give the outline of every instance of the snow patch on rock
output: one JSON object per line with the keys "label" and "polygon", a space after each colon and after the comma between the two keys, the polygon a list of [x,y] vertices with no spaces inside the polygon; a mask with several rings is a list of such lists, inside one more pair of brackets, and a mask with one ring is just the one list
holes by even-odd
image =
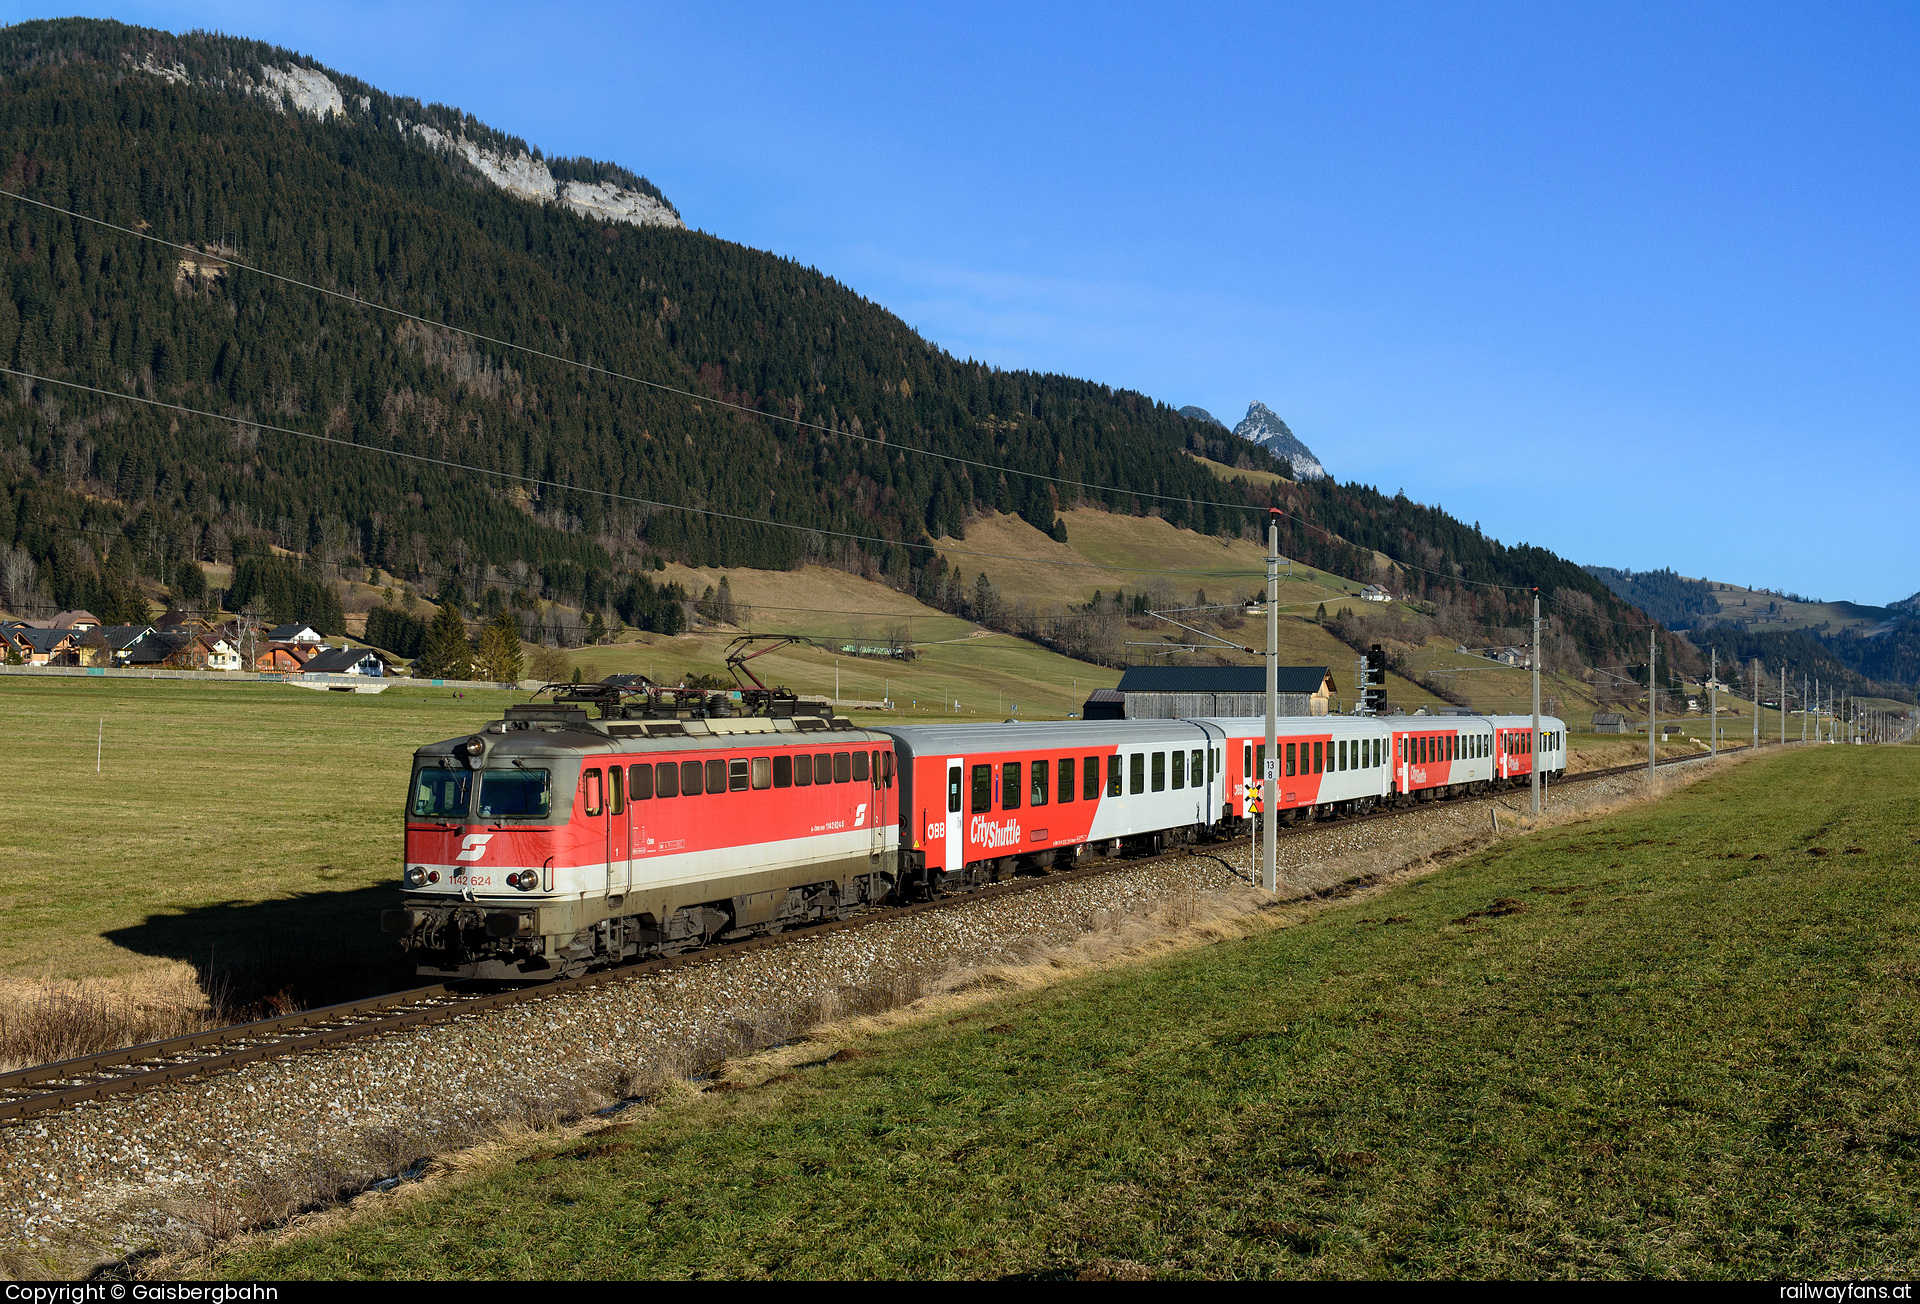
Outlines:
{"label": "snow patch on rock", "polygon": [[1250,404],[1246,417],[1233,429],[1236,435],[1267,448],[1276,457],[1291,465],[1296,480],[1304,481],[1326,478],[1328,473],[1317,457],[1293,433],[1282,419],[1263,403],[1255,401]]}
{"label": "snow patch on rock", "polygon": [[345,116],[345,104],[339,89],[329,78],[314,70],[296,67],[283,69],[267,65],[262,68],[266,84],[261,93],[283,95],[293,108],[324,120],[333,115]]}

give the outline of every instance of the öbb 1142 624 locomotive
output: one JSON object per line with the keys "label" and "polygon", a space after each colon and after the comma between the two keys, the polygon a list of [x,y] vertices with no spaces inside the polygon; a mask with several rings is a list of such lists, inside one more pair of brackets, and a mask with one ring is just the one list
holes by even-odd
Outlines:
{"label": "\u00f6bb 1142 624 locomotive", "polygon": [[[750,717],[635,700],[619,689],[591,684],[546,703],[518,704],[475,734],[417,749],[407,803],[402,904],[382,916],[426,976],[534,981],[837,917],[864,905],[963,890],[1029,870],[1241,832],[1265,757],[1263,719],[1239,718],[862,727],[791,701]],[[1286,823],[1467,794],[1565,770],[1565,725],[1545,716],[1536,740],[1529,716],[1285,717],[1279,721],[1277,815]]]}

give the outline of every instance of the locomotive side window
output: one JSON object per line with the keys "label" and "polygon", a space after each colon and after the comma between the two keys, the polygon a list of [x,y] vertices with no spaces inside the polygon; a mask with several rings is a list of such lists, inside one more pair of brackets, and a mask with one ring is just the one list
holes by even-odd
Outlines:
{"label": "locomotive side window", "polygon": [[[726,761],[728,779],[727,791],[746,791],[749,787],[749,758],[740,758]],[[710,767],[714,762],[708,762]]]}
{"label": "locomotive side window", "polygon": [[991,765],[976,765],[971,768],[971,795],[970,808],[973,813],[984,813],[992,810],[992,780]]}
{"label": "locomotive side window", "polygon": [[705,775],[705,791],[710,794],[725,793],[728,787],[727,773],[728,767],[725,759],[710,759],[704,763]]}
{"label": "locomotive side window", "polygon": [[657,795],[662,798],[672,798],[679,795],[679,767],[677,763],[666,762],[658,764],[655,768],[656,781],[655,788]]}
{"label": "locomotive side window", "polygon": [[794,786],[799,787],[807,787],[812,785],[813,779],[813,769],[812,758],[806,754],[794,758]]}
{"label": "locomotive side window", "polygon": [[815,785],[824,785],[833,782],[833,763],[831,754],[821,753],[813,756],[813,772]]}
{"label": "locomotive side window", "polygon": [[703,790],[702,774],[704,769],[699,761],[685,761],[680,765],[680,779],[682,795],[700,795]]}
{"label": "locomotive side window", "polygon": [[851,777],[853,781],[867,781],[869,777],[869,768],[870,754],[866,752],[851,753]]}
{"label": "locomotive side window", "polygon": [[624,780],[622,767],[617,766],[609,766],[610,813],[616,815],[624,813],[625,807]]}
{"label": "locomotive side window", "polygon": [[772,760],[766,757],[756,757],[751,760],[751,787],[756,790],[766,789],[772,786]]}
{"label": "locomotive side window", "polygon": [[412,816],[430,818],[447,818],[464,816],[468,810],[471,786],[471,772],[464,770],[447,770],[422,767],[416,777],[414,798],[411,810]]}
{"label": "locomotive side window", "polygon": [[[585,814],[593,817],[602,813],[602,772],[598,769],[589,769],[583,773],[582,785],[585,796],[584,801]],[[482,814],[492,813],[487,808],[483,796]]]}
{"label": "locomotive side window", "polygon": [[1171,787],[1176,790],[1183,788],[1185,784],[1185,751],[1175,751],[1171,754],[1172,764]]}
{"label": "locomotive side window", "polygon": [[1101,793],[1100,770],[1100,761],[1098,756],[1086,756],[1083,763],[1082,798],[1091,801],[1098,799]]}
{"label": "locomotive side window", "polygon": [[[545,818],[549,813],[549,772],[544,769],[516,768],[511,770],[486,771],[482,776],[480,792],[479,813],[486,817],[515,816]],[[595,789],[596,807],[598,771],[591,771],[596,781]]]}
{"label": "locomotive side window", "polygon": [[1049,762],[1045,760],[1037,760],[1030,763],[1030,785],[1028,802],[1030,806],[1037,807],[1047,804],[1049,797]]}
{"label": "locomotive side window", "polygon": [[1075,759],[1071,757],[1061,757],[1058,763],[1058,781],[1057,800],[1061,803],[1069,803],[1075,800]]}
{"label": "locomotive side window", "polygon": [[1129,762],[1129,791],[1131,795],[1137,795],[1143,792],[1145,787],[1145,755],[1137,753],[1131,756]]}
{"label": "locomotive side window", "polygon": [[850,781],[851,769],[850,753],[841,752],[832,754],[832,781],[836,783],[845,783]]}
{"label": "locomotive side window", "polygon": [[772,783],[775,788],[787,788],[792,786],[794,781],[793,758],[789,755],[783,755],[772,758]]}
{"label": "locomotive side window", "polygon": [[636,801],[651,800],[654,794],[654,766],[642,764],[632,766],[630,773],[630,799]]}
{"label": "locomotive side window", "polygon": [[1107,756],[1107,795],[1114,797],[1122,796],[1122,761],[1118,753]]}
{"label": "locomotive side window", "polygon": [[1022,767],[1021,762],[1003,762],[1001,778],[1001,810],[1014,810],[1019,808],[1021,803]]}

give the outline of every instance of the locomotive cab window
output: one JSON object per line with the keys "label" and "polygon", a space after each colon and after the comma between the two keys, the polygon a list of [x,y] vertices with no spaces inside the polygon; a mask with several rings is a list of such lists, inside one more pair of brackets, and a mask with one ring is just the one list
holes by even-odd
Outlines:
{"label": "locomotive cab window", "polygon": [[416,774],[411,815],[423,818],[456,819],[467,815],[470,799],[472,775],[470,771],[423,767]]}
{"label": "locomotive cab window", "polygon": [[[603,803],[602,793],[603,781],[602,772],[598,769],[589,769],[582,774],[582,788],[584,795],[584,814],[591,816],[596,816],[602,813]],[[482,814],[490,814],[483,794]]]}
{"label": "locomotive cab window", "polygon": [[1022,779],[1022,764],[1017,762],[1005,762],[1002,767],[1001,786],[1002,810],[1014,810],[1020,808]]}
{"label": "locomotive cab window", "polygon": [[[486,771],[481,777],[479,815],[490,818],[512,817],[547,818],[550,810],[549,775],[547,769],[516,768],[509,770]],[[594,776],[594,808],[588,814],[598,814],[598,770],[588,772]]]}
{"label": "locomotive cab window", "polygon": [[624,780],[623,771],[620,766],[610,766],[609,771],[610,814],[617,815],[624,813],[625,807]]}
{"label": "locomotive cab window", "polygon": [[991,765],[974,765],[971,770],[971,812],[976,813],[990,812],[992,808],[992,788]]}

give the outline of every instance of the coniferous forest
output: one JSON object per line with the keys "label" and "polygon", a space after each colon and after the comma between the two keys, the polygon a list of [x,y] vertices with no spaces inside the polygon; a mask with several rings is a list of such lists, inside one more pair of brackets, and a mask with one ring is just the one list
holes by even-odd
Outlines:
{"label": "coniferous forest", "polygon": [[[473,609],[492,585],[670,632],[685,618],[680,596],[646,578],[661,561],[784,569],[813,560],[924,591],[931,540],[963,537],[970,516],[1011,512],[1058,537],[1066,507],[1149,514],[1203,534],[1252,534],[1277,502],[1288,555],[1344,575],[1370,574],[1374,550],[1409,566],[1405,586],[1510,624],[1524,602],[1499,584],[1565,594],[1568,632],[1599,654],[1644,641],[1645,620],[1581,569],[1541,548],[1504,546],[1439,510],[1357,485],[1223,483],[1187,454],[1283,473],[1267,453],[1144,395],[1066,376],[1002,370],[950,356],[887,311],[814,269],[697,231],[601,221],[500,191],[461,157],[425,144],[418,125],[512,152],[528,147],[447,107],[404,100],[327,69],[348,110],[320,119],[266,94],[264,68],[315,67],[299,55],[242,39],[69,19],[0,29],[0,189],[193,248],[184,252],[1,196],[0,358],[9,369],[95,387],[97,394],[6,376],[0,404],[0,605],[90,608],[106,619],[137,619],[139,575],[190,598],[200,560],[234,564],[236,586],[269,582],[241,563],[285,549],[306,560],[273,583],[316,582],[326,568],[380,567]],[[380,305],[686,392],[679,395],[374,310]],[[660,194],[643,178],[615,165],[564,159],[554,172]],[[244,269],[245,263],[352,297],[333,297]],[[139,397],[249,423],[149,406]],[[426,630],[393,631],[418,647]]]}

